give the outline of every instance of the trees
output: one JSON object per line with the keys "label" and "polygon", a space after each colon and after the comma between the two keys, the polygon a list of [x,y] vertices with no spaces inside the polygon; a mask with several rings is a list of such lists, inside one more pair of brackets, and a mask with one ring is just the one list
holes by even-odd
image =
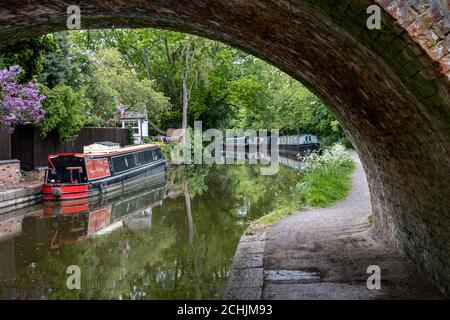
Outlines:
{"label": "trees", "polygon": [[22,71],[18,80],[21,84],[26,83],[34,79],[37,75],[41,73],[43,69],[42,61],[44,53],[56,50],[57,46],[52,35],[44,35],[17,42],[9,46],[0,49],[0,68],[4,68],[17,65],[21,67]]}
{"label": "trees", "polygon": [[[139,79],[146,79],[154,81],[156,90],[164,92],[164,95],[170,98],[172,109],[161,116],[161,124],[164,128],[185,126],[192,123],[195,119],[201,118],[204,113],[212,110],[210,103],[215,97],[209,87],[210,80],[217,74],[213,71],[219,69],[224,60],[219,58],[220,50],[228,47],[224,45],[191,35],[161,30],[148,29],[140,30],[115,30],[109,31],[101,30],[90,31],[74,34],[74,41],[80,45],[94,51],[99,52],[101,48],[113,48],[118,50],[129,69],[133,71]],[[214,117],[222,120],[223,115]]]}
{"label": "trees", "polygon": [[54,130],[58,133],[59,137],[62,142],[70,141],[74,139],[79,131],[85,124],[87,120],[87,105],[88,103],[82,92],[76,92],[69,86],[63,84],[59,84],[52,89],[42,86],[41,89],[47,97],[44,106],[46,112],[46,116],[43,122],[38,125],[42,137],[45,137]]}
{"label": "trees", "polygon": [[[147,111],[152,131],[162,135],[168,128],[188,128],[196,120],[202,120],[204,128],[254,128],[277,129],[283,134],[295,134],[305,132],[317,134],[326,145],[345,138],[344,134],[337,121],[321,101],[299,83],[279,70],[263,61],[224,44],[195,36],[171,31],[151,29],[130,30],[94,30],[59,33],[30,42],[31,51],[20,45],[15,53],[0,55],[0,64],[5,61],[20,60],[28,67],[29,73],[49,89],[62,85],[69,86],[85,103],[85,123],[94,126],[116,126],[121,111],[131,110],[142,112]],[[25,57],[37,56],[34,67]]]}
{"label": "trees", "polygon": [[135,72],[129,69],[121,58],[120,54],[116,49],[100,49],[94,57],[98,63],[92,77],[88,81],[86,88],[87,97],[92,101],[92,106],[90,110],[90,122],[100,125],[106,125],[115,126],[119,119],[118,107],[123,108],[122,112],[129,110],[143,112],[147,111],[149,119],[153,125],[158,124],[162,115],[170,110],[171,105],[168,99],[163,93],[159,92],[154,89],[155,81],[147,79],[139,79]]}

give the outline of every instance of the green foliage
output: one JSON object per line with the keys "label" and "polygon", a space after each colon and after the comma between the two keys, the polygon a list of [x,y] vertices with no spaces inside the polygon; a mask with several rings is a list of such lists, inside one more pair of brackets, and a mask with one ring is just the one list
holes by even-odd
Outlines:
{"label": "green foliage", "polygon": [[330,148],[324,151],[322,155],[313,153],[305,158],[307,169],[306,174],[302,181],[297,185],[296,192],[299,198],[306,206],[321,207],[329,206],[342,199],[348,192],[351,186],[351,174],[355,167],[353,162],[346,152],[345,147],[339,144],[335,144]]}
{"label": "green foliage", "polygon": [[174,142],[168,143],[158,142],[159,145],[162,151],[167,162],[168,163],[170,164],[172,161],[171,153],[173,149],[178,143],[179,142]]}
{"label": "green foliage", "polygon": [[[188,126],[192,127],[195,120],[202,120],[204,128],[254,128],[277,129],[283,134],[311,133],[318,135],[323,147],[338,142],[350,145],[336,119],[319,99],[299,83],[276,68],[259,59],[221,43],[190,35],[171,31],[151,29],[131,30],[96,30],[65,32],[36,38],[18,43],[0,52],[0,66],[18,64],[24,67],[23,81],[35,78],[50,89],[60,85],[71,86],[74,92],[83,92],[87,99],[86,124],[93,126],[116,126],[120,115],[119,106],[126,110],[142,112],[146,110],[151,123],[164,130],[170,128],[180,128],[182,121],[183,90],[182,82],[186,80],[188,108]],[[151,125],[152,134],[159,134]]]}
{"label": "green foliage", "polygon": [[135,142],[134,138],[133,129],[131,125],[127,125],[126,127],[127,131],[127,135],[128,145],[134,145],[134,140]]}
{"label": "green foliage", "polygon": [[260,230],[276,223],[284,217],[289,215],[301,209],[293,203],[284,203],[276,208],[275,210],[268,214],[260,218],[255,221],[246,229],[245,234],[256,234]]}
{"label": "green foliage", "polygon": [[56,50],[49,52],[44,53],[42,61],[43,70],[38,77],[38,81],[48,87],[51,88],[59,84],[68,83],[68,79],[71,77],[72,71],[69,63],[67,58],[70,54],[70,50],[69,43],[67,37],[65,33],[58,33],[53,36],[56,46]]}
{"label": "green foliage", "polygon": [[148,137],[144,137],[142,141],[143,141],[144,144],[148,144],[152,143],[152,140]]}
{"label": "green foliage", "polygon": [[44,51],[42,61],[42,71],[37,77],[38,81],[48,87],[51,88],[59,84],[65,84],[77,89],[78,90],[86,81],[90,77],[91,77],[95,68],[95,61],[89,52],[81,48],[74,46],[67,32],[60,33],[55,33],[53,37],[55,44],[55,49],[51,51]]}
{"label": "green foliage", "polygon": [[56,50],[57,46],[52,35],[45,35],[17,42],[9,46],[0,49],[0,69],[3,69],[9,66],[18,65],[22,68],[22,74],[19,80],[23,84],[32,80],[43,71],[43,66],[42,61],[44,52],[51,52]]}
{"label": "green foliage", "polygon": [[163,93],[159,92],[154,89],[155,83],[153,80],[143,79],[139,79],[133,71],[127,68],[126,64],[122,61],[119,52],[113,49],[102,49],[94,57],[98,64],[95,71],[86,86],[87,97],[92,101],[92,106],[89,120],[90,124],[103,126],[104,125],[113,126],[117,124],[119,115],[117,109],[119,105],[125,106],[126,110],[143,112],[147,110],[148,116],[151,121],[158,123],[161,116],[171,108],[168,98]]}
{"label": "green foliage", "polygon": [[86,117],[87,101],[82,92],[76,92],[70,87],[66,85],[60,84],[51,89],[41,85],[41,90],[45,95],[47,97],[43,104],[46,114],[44,121],[38,126],[41,132],[41,136],[46,137],[51,131],[56,131],[61,141],[65,142],[74,140],[78,132],[86,124]]}
{"label": "green foliage", "polygon": [[354,163],[346,151],[345,147],[339,144],[336,144],[325,150],[322,155],[314,153],[304,158],[307,168],[300,180],[292,191],[289,197],[284,197],[277,202],[276,206],[272,212],[252,222],[246,231],[247,235],[255,233],[259,230],[277,222],[285,216],[297,211],[304,210],[313,207],[328,207],[343,199],[348,193],[351,187],[352,178],[352,173],[355,168]]}
{"label": "green foliage", "polygon": [[[192,69],[188,82],[189,93],[188,126],[193,127],[193,120],[201,120],[205,128],[256,128],[279,129],[282,134],[312,133],[318,135],[323,145],[328,146],[335,142],[340,141],[348,145],[343,132],[335,118],[320,100],[299,83],[279,70],[256,58],[220,43],[171,31],[144,29],[140,30],[98,30],[72,33],[72,37],[79,46],[98,53],[106,48],[117,50],[125,67],[133,71],[139,79],[150,79],[155,81],[155,87],[169,97],[172,107],[163,111],[158,118],[152,118],[162,128],[179,128],[181,124],[182,73],[186,68],[186,61],[183,57],[187,43],[192,54]],[[96,83],[101,86],[101,80]]]}
{"label": "green foliage", "polygon": [[326,168],[308,173],[298,186],[298,194],[301,199],[307,206],[316,207],[327,207],[342,199],[349,191],[351,184],[351,177],[349,174],[354,169],[346,167],[338,167],[334,168]]}
{"label": "green foliage", "polygon": [[373,213],[369,213],[371,214],[368,216],[368,221],[369,225],[372,225],[373,223]]}

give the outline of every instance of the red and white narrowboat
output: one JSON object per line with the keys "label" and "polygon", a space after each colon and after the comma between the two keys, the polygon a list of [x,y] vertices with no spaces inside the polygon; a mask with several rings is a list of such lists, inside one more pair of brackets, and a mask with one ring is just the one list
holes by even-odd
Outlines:
{"label": "red and white narrowboat", "polygon": [[150,144],[120,148],[118,144],[107,142],[100,142],[84,148],[84,153],[65,153],[48,156],[49,166],[42,191],[44,200],[52,200],[56,201],[81,199],[106,193],[122,192],[137,185],[150,177],[155,177],[166,174],[167,168],[163,153],[159,146],[155,144]]}

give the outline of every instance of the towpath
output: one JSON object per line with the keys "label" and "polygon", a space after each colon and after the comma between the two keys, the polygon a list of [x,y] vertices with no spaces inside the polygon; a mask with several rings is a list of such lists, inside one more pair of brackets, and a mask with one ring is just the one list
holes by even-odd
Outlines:
{"label": "towpath", "polygon": [[[225,294],[226,299],[437,299],[442,298],[441,294],[415,269],[414,265],[389,244],[381,239],[375,239],[370,231],[369,217],[371,208],[369,191],[364,171],[358,157],[354,151],[350,153],[356,164],[356,169],[353,175],[352,187],[346,199],[329,208],[319,208],[293,214],[284,218],[279,222],[266,230],[262,230],[254,235],[247,235],[242,237],[235,256],[229,282]],[[381,290],[369,290],[366,283],[369,276],[367,268],[374,265],[379,266],[381,273]]]}

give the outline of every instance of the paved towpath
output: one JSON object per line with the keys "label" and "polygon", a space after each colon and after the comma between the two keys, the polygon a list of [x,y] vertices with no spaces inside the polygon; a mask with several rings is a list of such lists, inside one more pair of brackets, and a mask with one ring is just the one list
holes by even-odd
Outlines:
{"label": "paved towpath", "polygon": [[[263,230],[256,234],[242,237],[235,256],[231,275],[225,294],[226,299],[427,299],[442,298],[441,294],[428,283],[409,261],[401,256],[398,251],[387,243],[372,237],[368,218],[370,214],[370,197],[365,175],[356,153],[350,152],[357,166],[353,176],[352,187],[346,199],[329,208],[314,209],[289,215],[267,230]],[[381,273],[381,290],[368,290],[366,283],[368,277],[367,268],[372,265],[380,266]]]}

